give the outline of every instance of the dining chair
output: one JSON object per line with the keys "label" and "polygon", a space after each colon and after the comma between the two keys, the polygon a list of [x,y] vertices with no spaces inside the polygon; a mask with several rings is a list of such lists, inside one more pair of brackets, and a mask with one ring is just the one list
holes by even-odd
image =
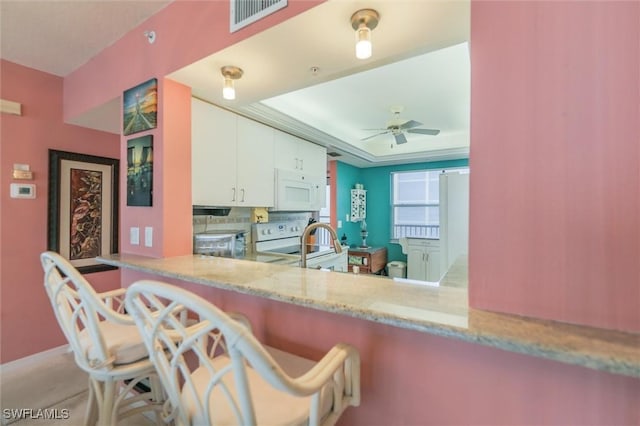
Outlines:
{"label": "dining chair", "polygon": [[[167,395],[164,417],[182,425],[333,425],[348,406],[358,406],[360,402],[360,360],[358,350],[344,343],[336,344],[317,362],[263,345],[254,337],[246,323],[238,321],[199,296],[176,286],[149,280],[133,283],[128,289],[125,301],[126,308],[135,319]],[[184,308],[196,322],[183,326],[172,313],[178,308]]]}
{"label": "dining chair", "polygon": [[86,425],[114,425],[123,418],[150,410],[154,412],[157,424],[164,424],[160,416],[164,397],[155,369],[133,319],[124,311],[124,288],[98,293],[70,262],[57,253],[49,251],[41,254],[41,261],[44,272],[44,285],[51,302],[57,321],[65,336],[74,355],[75,361],[80,368],[89,374],[89,397],[84,420]]}

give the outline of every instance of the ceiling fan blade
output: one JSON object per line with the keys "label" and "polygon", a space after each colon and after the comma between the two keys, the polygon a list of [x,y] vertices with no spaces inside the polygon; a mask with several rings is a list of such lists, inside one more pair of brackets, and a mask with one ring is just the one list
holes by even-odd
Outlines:
{"label": "ceiling fan blade", "polygon": [[436,129],[411,129],[406,131],[409,133],[414,133],[428,135],[438,135],[440,132],[440,130]]}
{"label": "ceiling fan blade", "polygon": [[402,130],[410,129],[416,127],[420,126],[423,124],[414,120],[410,120],[405,123],[399,126],[399,129]]}
{"label": "ceiling fan blade", "polygon": [[407,140],[404,134],[402,133],[396,133],[398,134],[394,134],[395,139],[397,144],[403,144],[407,142]]}
{"label": "ceiling fan blade", "polygon": [[389,131],[386,131],[379,133],[366,137],[360,140],[363,141],[368,140],[381,135],[389,133]]}

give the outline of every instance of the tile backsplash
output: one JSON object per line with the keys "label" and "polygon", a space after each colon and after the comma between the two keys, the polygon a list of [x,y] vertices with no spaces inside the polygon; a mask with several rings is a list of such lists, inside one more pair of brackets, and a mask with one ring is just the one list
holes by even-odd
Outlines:
{"label": "tile backsplash", "polygon": [[[193,234],[211,231],[246,231],[246,238],[247,250],[252,250],[251,226],[251,208],[241,207],[233,207],[227,216],[197,215],[193,215]],[[269,212],[269,222],[296,220],[303,220],[307,221],[312,216],[312,212]]]}

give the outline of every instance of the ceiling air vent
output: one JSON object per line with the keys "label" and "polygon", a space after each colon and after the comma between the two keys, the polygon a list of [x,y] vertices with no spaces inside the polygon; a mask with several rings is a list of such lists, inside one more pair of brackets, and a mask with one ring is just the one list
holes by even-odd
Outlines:
{"label": "ceiling air vent", "polygon": [[336,152],[328,152],[327,155],[333,157],[337,157],[341,156],[341,154]]}
{"label": "ceiling air vent", "polygon": [[234,32],[270,14],[287,6],[287,0],[230,0],[230,32]]}

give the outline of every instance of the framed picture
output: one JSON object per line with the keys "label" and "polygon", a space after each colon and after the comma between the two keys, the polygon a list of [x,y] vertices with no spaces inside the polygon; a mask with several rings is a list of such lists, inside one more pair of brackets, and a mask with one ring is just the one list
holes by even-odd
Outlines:
{"label": "framed picture", "polygon": [[152,206],[153,174],[153,138],[150,134],[146,136],[140,137],[128,140],[127,145],[127,206]]}
{"label": "framed picture", "polygon": [[127,90],[123,94],[123,135],[128,135],[156,128],[157,124],[157,79],[152,79],[135,87]]}
{"label": "framed picture", "polygon": [[117,268],[98,263],[95,258],[101,255],[106,255],[118,252],[118,228],[119,160],[115,159],[55,150],[49,150],[48,232],[48,250],[56,251],[66,258],[82,273],[89,273]]}

